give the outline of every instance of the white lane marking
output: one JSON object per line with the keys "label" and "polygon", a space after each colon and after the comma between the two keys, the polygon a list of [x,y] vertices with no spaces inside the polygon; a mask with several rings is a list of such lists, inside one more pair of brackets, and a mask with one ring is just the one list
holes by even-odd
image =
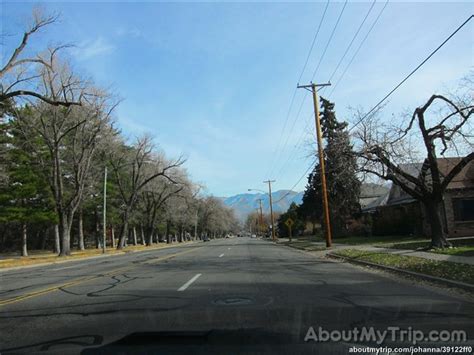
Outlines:
{"label": "white lane marking", "polygon": [[230,248],[232,247],[228,247],[228,250],[232,249]]}
{"label": "white lane marking", "polygon": [[223,257],[224,255],[224,254],[223,252],[220,256],[219,254],[219,258]]}
{"label": "white lane marking", "polygon": [[177,290],[179,291],[184,291],[195,281],[203,274],[198,273],[200,274],[197,274],[182,286]]}
{"label": "white lane marking", "polygon": [[54,271],[64,270],[67,269],[76,268],[79,266],[75,265],[73,266],[65,267],[53,269],[51,270]]}

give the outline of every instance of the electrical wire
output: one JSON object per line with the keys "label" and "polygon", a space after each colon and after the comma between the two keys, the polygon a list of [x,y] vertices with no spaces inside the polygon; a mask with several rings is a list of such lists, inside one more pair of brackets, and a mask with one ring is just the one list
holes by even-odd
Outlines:
{"label": "electrical wire", "polygon": [[433,51],[414,69],[400,82],[386,95],[370,110],[352,126],[349,130],[350,131],[353,129],[369,116],[373,112],[389,97],[405,82],[417,71],[437,52],[459,31],[474,17],[472,14],[468,19],[461,24],[451,35],[447,38]]}
{"label": "electrical wire", "polygon": [[366,21],[373,9],[375,5],[377,0],[374,0],[371,5],[364,18],[351,40],[344,53],[338,63],[332,74],[330,76],[328,81],[330,82],[339,68],[348,53],[354,42],[361,30]]}
{"label": "electrical wire", "polygon": [[[282,131],[281,132],[279,141],[272,157],[273,157],[269,170],[267,170],[267,176],[274,170],[274,166],[277,160],[275,157],[279,151],[280,145],[281,140],[282,141],[283,137],[293,106],[297,91],[297,88],[295,87],[286,116]],[[321,27],[326,15],[329,6],[330,0],[327,1],[327,2],[315,34],[314,36],[304,64],[299,76],[298,81],[299,82],[305,71],[310,57],[319,34]]]}
{"label": "electrical wire", "polygon": [[333,93],[343,78],[359,52],[365,42],[375,26],[379,20],[382,14],[387,6],[389,2],[389,0],[387,0],[379,13],[374,21],[363,39],[360,43],[358,47],[351,58],[351,59],[346,66],[343,72],[337,81],[332,87],[332,89],[328,96],[328,98],[332,96]]}
{"label": "electrical wire", "polygon": [[313,81],[319,68],[324,58],[327,51],[338,26],[345,10],[348,2],[348,0],[346,0],[340,13],[326,45],[324,49],[320,59],[313,73],[311,81],[312,79]]}

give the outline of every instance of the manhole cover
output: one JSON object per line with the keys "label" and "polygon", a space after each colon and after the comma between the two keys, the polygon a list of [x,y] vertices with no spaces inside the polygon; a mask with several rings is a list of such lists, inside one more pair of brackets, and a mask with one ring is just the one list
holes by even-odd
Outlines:
{"label": "manhole cover", "polygon": [[248,305],[254,303],[254,300],[249,298],[243,297],[228,297],[226,298],[218,299],[214,301],[215,304],[220,305],[232,306],[237,305]]}

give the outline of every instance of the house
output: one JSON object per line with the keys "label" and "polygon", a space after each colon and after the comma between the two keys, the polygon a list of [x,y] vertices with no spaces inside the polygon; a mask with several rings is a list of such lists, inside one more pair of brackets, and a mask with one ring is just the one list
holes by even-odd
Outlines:
{"label": "house", "polygon": [[360,206],[363,211],[367,208],[371,208],[375,205],[378,205],[380,199],[386,196],[391,189],[387,186],[381,185],[373,183],[363,183],[361,186],[359,201]]}
{"label": "house", "polygon": [[[444,221],[449,237],[466,236],[474,236],[474,161],[471,161],[450,183],[447,188],[443,201],[444,213]],[[460,158],[445,158],[438,160],[439,169],[444,176],[451,170],[453,166],[459,162]]]}
{"label": "house", "polygon": [[[381,235],[396,234],[430,235],[430,227],[421,204],[398,185],[392,184],[390,191],[362,208],[362,213],[371,214],[373,222],[372,229],[373,234]],[[443,199],[442,216],[446,232],[449,237],[474,236],[474,162],[471,161],[448,185]],[[438,164],[441,174],[445,176],[462,158],[438,158]],[[422,163],[400,164],[399,168],[413,176],[419,176],[422,167]]]}

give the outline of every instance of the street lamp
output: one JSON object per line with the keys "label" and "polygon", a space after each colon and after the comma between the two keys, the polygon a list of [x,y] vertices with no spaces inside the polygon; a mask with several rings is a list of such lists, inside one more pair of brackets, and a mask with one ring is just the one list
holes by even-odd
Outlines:
{"label": "street lamp", "polygon": [[[266,181],[263,183],[268,183],[269,187],[268,196],[269,194],[269,201],[271,218],[272,238],[273,241],[277,240],[276,239],[274,223],[273,208],[272,203],[271,186],[271,182],[275,182],[273,181]],[[248,191],[258,191],[264,193],[268,193],[264,191],[259,189],[248,189]]]}

